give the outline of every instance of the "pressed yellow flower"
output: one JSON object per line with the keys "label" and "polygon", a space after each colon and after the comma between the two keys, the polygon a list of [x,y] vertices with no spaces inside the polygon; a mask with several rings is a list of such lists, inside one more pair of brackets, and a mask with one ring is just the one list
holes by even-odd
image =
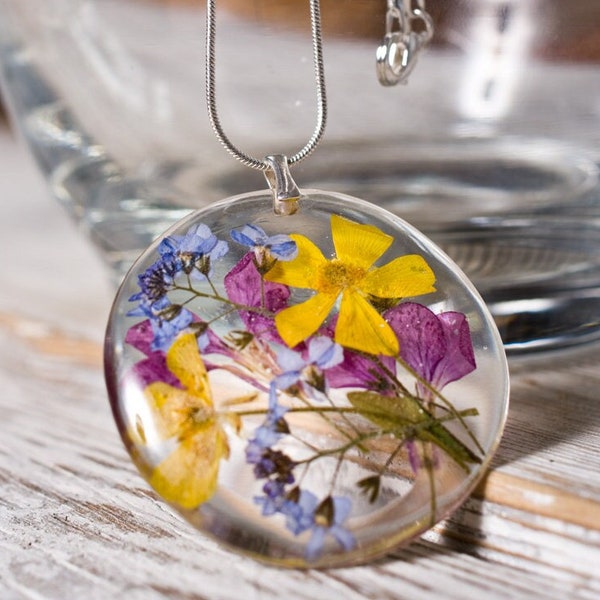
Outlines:
{"label": "pressed yellow flower", "polygon": [[178,447],[151,472],[150,483],[165,499],[186,508],[194,508],[209,499],[216,490],[220,460],[229,454],[227,438],[214,408],[205,365],[200,356],[195,335],[185,333],[175,340],[166,355],[167,367],[181,382],[183,389],[174,387],[164,382],[153,382],[145,388],[145,394],[153,414],[158,436],[163,440],[176,439]]}
{"label": "pressed yellow flower", "polygon": [[331,228],[336,257],[330,260],[326,259],[319,248],[305,236],[296,233],[289,236],[296,242],[298,254],[295,260],[278,262],[264,277],[269,281],[295,287],[315,290],[315,294],[306,301],[280,311],[275,318],[277,330],[288,346],[293,347],[315,333],[328,316],[341,295],[341,299],[334,340],[343,346],[373,354],[395,355],[399,352],[398,340],[392,329],[370,303],[369,298],[391,299],[411,297],[434,292],[435,275],[422,256],[416,255],[401,256],[380,267],[372,266],[393,243],[393,238],[372,225],[359,224],[334,214],[331,218]]}

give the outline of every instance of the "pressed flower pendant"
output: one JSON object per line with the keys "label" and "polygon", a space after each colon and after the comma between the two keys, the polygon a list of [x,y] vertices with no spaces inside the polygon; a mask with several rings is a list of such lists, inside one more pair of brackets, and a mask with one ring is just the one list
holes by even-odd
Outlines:
{"label": "pressed flower pendant", "polygon": [[331,566],[363,562],[414,538],[448,514],[466,498],[486,468],[499,440],[507,410],[508,381],[505,357],[497,331],[479,296],[455,265],[426,238],[397,217],[363,201],[338,194],[310,190],[299,201],[294,214],[276,215],[269,191],[234,197],[199,211],[175,226],[140,258],[126,278],[114,303],[106,343],[106,374],[114,415],[127,449],[149,484],[193,525],[230,547],[267,562],[288,566]]}

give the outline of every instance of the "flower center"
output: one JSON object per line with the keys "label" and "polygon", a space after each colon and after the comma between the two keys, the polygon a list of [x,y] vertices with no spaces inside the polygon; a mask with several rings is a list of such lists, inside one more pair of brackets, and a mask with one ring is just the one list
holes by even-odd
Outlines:
{"label": "flower center", "polygon": [[344,262],[337,258],[330,261],[320,269],[318,280],[318,289],[323,292],[328,293],[340,292],[346,289],[357,285],[364,277],[366,273],[364,269]]}
{"label": "flower center", "polygon": [[215,411],[213,407],[205,406],[199,406],[191,409],[190,414],[191,421],[195,424],[205,424],[209,422],[214,420],[215,416]]}

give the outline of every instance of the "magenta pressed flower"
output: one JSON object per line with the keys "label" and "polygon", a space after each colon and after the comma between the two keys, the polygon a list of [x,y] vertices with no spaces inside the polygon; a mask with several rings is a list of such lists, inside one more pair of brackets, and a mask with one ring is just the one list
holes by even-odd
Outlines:
{"label": "magenta pressed flower", "polygon": [[446,312],[436,315],[428,308],[418,303],[406,302],[388,310],[385,314],[386,320],[397,336],[400,344],[400,357],[425,380],[440,390],[450,382],[458,380],[473,371],[476,367],[470,332],[465,315],[457,312]]}
{"label": "magenta pressed flower", "polygon": [[176,387],[180,385],[179,381],[167,367],[165,353],[159,350],[152,350],[152,343],[154,336],[150,320],[145,320],[131,327],[128,331],[124,341],[147,356],[135,363],[130,372],[130,375],[135,378],[136,382],[144,387],[158,381],[162,381],[168,384]]}
{"label": "magenta pressed flower", "polygon": [[288,287],[281,284],[264,281],[256,266],[253,253],[247,253],[231,270],[224,278],[225,289],[229,300],[241,306],[248,307],[248,311],[240,308],[239,315],[250,333],[266,336],[267,339],[281,341],[276,329],[273,315],[285,307],[288,301],[290,293]]}

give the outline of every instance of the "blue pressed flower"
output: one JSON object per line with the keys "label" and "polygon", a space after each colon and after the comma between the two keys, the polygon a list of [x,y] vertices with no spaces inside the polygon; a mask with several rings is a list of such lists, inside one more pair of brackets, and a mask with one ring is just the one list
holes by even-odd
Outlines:
{"label": "blue pressed flower", "polygon": [[254,464],[259,461],[251,461],[248,457],[255,457],[257,449],[268,449],[275,445],[282,436],[289,431],[286,423],[283,417],[289,409],[278,404],[277,399],[277,391],[276,386],[272,383],[270,387],[269,400],[269,408],[264,422],[256,430],[253,438],[250,442],[246,451],[248,462]]}
{"label": "blue pressed flower", "polygon": [[288,409],[277,402],[277,388],[271,383],[269,397],[269,407],[265,420],[256,430],[253,437],[249,442],[246,448],[246,462],[256,465],[254,471],[257,478],[264,478],[276,473],[281,475],[285,480],[287,471],[291,472],[293,465],[292,461],[284,454],[273,450],[272,448],[284,434],[290,432],[284,418]]}
{"label": "blue pressed flower", "polygon": [[304,358],[300,352],[297,352],[284,346],[276,346],[277,354],[277,362],[283,372],[275,378],[274,383],[277,388],[285,390],[298,382],[302,376],[302,371],[306,368],[308,361]]}
{"label": "blue pressed flower", "polygon": [[181,268],[175,258],[171,255],[166,255],[154,263],[138,276],[138,284],[140,291],[128,300],[133,301],[144,300],[155,301],[166,295],[166,294],[172,287],[174,281],[174,277]]}
{"label": "blue pressed flower", "polygon": [[279,512],[286,501],[286,491],[285,484],[279,481],[268,480],[265,484],[262,489],[264,496],[258,496],[253,499],[258,505],[262,507],[262,516],[270,516]]}
{"label": "blue pressed flower", "polygon": [[186,309],[178,305],[174,305],[164,296],[153,302],[143,299],[137,307],[127,313],[127,316],[144,316],[149,318],[153,335],[153,339],[150,346],[151,350],[167,350],[177,335],[191,324],[193,320],[193,314]]}
{"label": "blue pressed flower", "polygon": [[223,256],[227,249],[227,243],[219,240],[211,231],[207,225],[201,223],[192,226],[184,235],[177,235],[169,236],[161,241],[158,250],[161,256],[172,254],[198,254],[202,255],[211,253],[216,250],[216,254]]}
{"label": "blue pressed flower", "polygon": [[298,383],[305,384],[311,389],[322,393],[326,390],[324,371],[341,363],[344,357],[343,348],[329,337],[323,336],[315,336],[308,341],[308,354],[307,359],[300,353],[283,346],[278,349],[277,361],[283,372],[274,381],[278,388],[284,390]]}
{"label": "blue pressed flower", "polygon": [[311,528],[312,535],[307,545],[305,554],[308,560],[315,560],[321,555],[325,541],[328,536],[332,536],[345,551],[349,551],[355,546],[356,542],[352,533],[343,526],[351,511],[351,501],[345,497],[328,497],[316,508],[314,522]]}
{"label": "blue pressed flower", "polygon": [[352,533],[343,526],[351,511],[351,501],[344,497],[328,497],[320,503],[315,495],[306,490],[302,490],[297,502],[285,501],[280,510],[286,517],[286,526],[294,535],[298,535],[307,530],[311,530],[311,537],[306,548],[306,556],[308,560],[315,560],[321,555],[326,537],[331,536],[347,551],[352,549],[356,542]]}
{"label": "blue pressed flower", "polygon": [[308,346],[308,362],[324,370],[334,367],[343,361],[343,350],[342,346],[334,342],[331,338],[324,336],[317,336],[310,339]]}
{"label": "blue pressed flower", "polygon": [[183,235],[172,235],[162,240],[158,247],[158,251],[162,258],[172,260],[176,262],[178,269],[190,274],[199,279],[203,279],[210,275],[212,262],[221,258],[228,252],[228,243],[218,239],[205,224],[200,223],[193,226]]}
{"label": "blue pressed flower", "polygon": [[297,501],[288,500],[283,505],[281,511],[286,517],[286,528],[295,535],[298,535],[314,526],[315,517],[315,513],[318,503],[317,497],[309,491],[302,490]]}
{"label": "blue pressed flower", "polygon": [[191,324],[193,317],[191,313],[183,308],[176,317],[169,320],[163,319],[152,322],[155,335],[152,345],[153,349],[166,351],[180,332],[184,330]]}
{"label": "blue pressed flower", "polygon": [[288,235],[280,234],[268,236],[262,228],[256,225],[248,224],[239,229],[231,230],[231,236],[233,240],[240,244],[253,249],[259,252],[265,250],[269,252],[271,256],[279,260],[285,261],[294,259],[297,255],[297,245]]}
{"label": "blue pressed flower", "polygon": [[281,438],[281,434],[275,431],[275,427],[269,423],[265,423],[257,428],[254,434],[254,438],[249,442],[255,447],[264,450],[272,447]]}
{"label": "blue pressed flower", "polygon": [[261,459],[265,448],[259,440],[254,439],[250,440],[246,447],[245,451],[247,463],[252,464],[257,464]]}

